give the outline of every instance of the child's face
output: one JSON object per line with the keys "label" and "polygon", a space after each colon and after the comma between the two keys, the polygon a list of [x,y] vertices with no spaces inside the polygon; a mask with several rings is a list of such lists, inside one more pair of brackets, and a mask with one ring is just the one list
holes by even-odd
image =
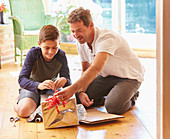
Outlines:
{"label": "child's face", "polygon": [[50,40],[46,40],[46,41],[41,43],[41,45],[39,42],[39,47],[41,48],[42,52],[42,54],[45,60],[47,61],[51,61],[57,52],[58,51],[59,41],[58,40],[54,41]]}

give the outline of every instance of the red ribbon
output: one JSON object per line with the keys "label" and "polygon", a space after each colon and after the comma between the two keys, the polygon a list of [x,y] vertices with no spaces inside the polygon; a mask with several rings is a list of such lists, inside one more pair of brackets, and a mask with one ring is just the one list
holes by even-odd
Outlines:
{"label": "red ribbon", "polygon": [[[58,108],[58,104],[59,106],[60,102],[56,96],[54,95],[54,96],[45,100],[46,101],[50,102],[48,104],[47,110],[48,108],[48,110],[54,107],[55,106],[57,110],[58,113],[60,113],[59,109]],[[65,106],[67,102],[66,101],[62,101],[63,108],[64,106],[65,108]],[[54,94],[57,93],[58,91],[57,89]]]}

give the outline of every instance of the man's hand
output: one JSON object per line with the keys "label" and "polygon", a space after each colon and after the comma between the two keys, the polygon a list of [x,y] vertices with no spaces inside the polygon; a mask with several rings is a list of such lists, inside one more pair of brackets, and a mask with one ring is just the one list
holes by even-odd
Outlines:
{"label": "man's hand", "polygon": [[64,77],[62,77],[60,78],[55,81],[55,85],[54,90],[58,90],[57,89],[62,87],[67,83],[67,79]]}
{"label": "man's hand", "polygon": [[65,101],[72,97],[74,95],[75,91],[71,90],[71,87],[70,86],[66,87],[54,95],[58,96],[58,99],[61,101]]}
{"label": "man's hand", "polygon": [[87,94],[85,93],[80,93],[79,96],[81,102],[84,106],[88,107],[92,105],[94,100],[92,98],[91,102]]}
{"label": "man's hand", "polygon": [[38,89],[42,90],[47,89],[53,89],[54,91],[54,86],[55,86],[54,82],[51,80],[46,80],[44,81],[38,85]]}

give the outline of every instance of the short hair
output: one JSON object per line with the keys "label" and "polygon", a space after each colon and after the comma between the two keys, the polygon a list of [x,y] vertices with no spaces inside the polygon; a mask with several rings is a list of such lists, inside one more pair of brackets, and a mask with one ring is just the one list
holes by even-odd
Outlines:
{"label": "short hair", "polygon": [[43,42],[47,41],[45,40],[50,40],[54,41],[59,39],[59,30],[57,29],[58,28],[52,25],[46,25],[42,27],[39,33],[39,40],[40,44]]}
{"label": "short hair", "polygon": [[92,17],[90,13],[90,10],[88,9],[85,10],[84,8],[80,7],[79,8],[72,11],[67,19],[67,22],[70,23],[78,22],[83,21],[84,25],[88,27],[90,23],[90,22],[94,22],[92,21]]}

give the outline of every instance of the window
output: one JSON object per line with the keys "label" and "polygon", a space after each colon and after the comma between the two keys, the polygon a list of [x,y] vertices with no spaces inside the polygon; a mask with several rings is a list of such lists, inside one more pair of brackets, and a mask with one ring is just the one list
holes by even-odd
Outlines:
{"label": "window", "polygon": [[156,7],[155,9],[156,4],[156,0],[137,0],[139,1],[131,0],[121,0],[121,2],[119,2],[120,11],[119,15],[121,19],[119,22],[121,28],[120,31],[121,33],[128,42],[129,43],[131,48],[141,49],[148,50],[152,50],[150,51],[156,50]]}
{"label": "window", "polygon": [[108,28],[108,29],[112,30],[112,1],[110,0],[93,0],[93,2],[101,6],[103,10],[102,14],[101,14],[103,18],[103,23],[98,25],[96,25],[96,26]]}
{"label": "window", "polygon": [[[53,10],[53,14],[56,9],[64,9],[60,6],[61,7],[57,8],[58,3],[63,3],[65,8],[69,6],[66,5],[69,4],[73,3],[78,7],[83,5],[83,7],[87,8],[94,11],[95,12],[100,12],[95,15],[95,16],[101,14],[102,18],[103,19],[101,24],[96,24],[100,22],[95,22],[95,26],[108,28],[109,29],[113,30],[122,34],[129,43],[131,47],[136,48],[152,49],[156,49],[156,9],[156,0],[85,0],[87,1],[81,0],[67,0],[67,2],[63,2],[66,0],[51,0],[51,6],[50,10]],[[61,36],[65,36],[65,40],[62,41],[68,41],[72,40],[71,36],[67,34],[65,35],[62,34]],[[101,17],[97,17],[98,20]],[[73,42],[75,41],[70,41]]]}
{"label": "window", "polygon": [[153,0],[126,0],[125,3],[125,24],[126,32],[129,33],[144,33],[155,34],[156,32],[156,19],[155,2],[157,1]]}
{"label": "window", "polygon": [[[121,0],[118,2],[117,1],[117,6],[125,9],[125,13],[121,13],[121,14],[125,14],[125,27],[126,33],[144,33],[155,34],[156,32],[156,15],[155,6],[156,1],[154,0],[137,0],[139,1],[133,0],[124,0],[126,1]],[[115,20],[113,19],[112,18],[112,1],[116,1],[114,0],[93,0],[93,2],[100,5],[103,9],[102,15],[103,19],[103,23],[102,26],[108,28],[108,29],[112,29],[112,20]],[[125,1],[125,6],[126,7],[122,7],[124,4],[121,4]],[[114,8],[113,10],[115,12],[116,12]],[[123,2],[120,3],[120,2],[121,1]],[[120,4],[121,6],[118,5]],[[101,26],[100,24],[99,26]]]}

